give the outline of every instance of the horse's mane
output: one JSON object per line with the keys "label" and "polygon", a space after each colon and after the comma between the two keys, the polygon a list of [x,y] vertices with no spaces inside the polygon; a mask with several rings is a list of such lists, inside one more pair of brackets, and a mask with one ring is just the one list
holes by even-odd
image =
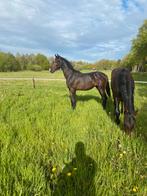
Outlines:
{"label": "horse's mane", "polygon": [[70,69],[74,70],[74,69],[71,63],[66,59],[60,56],[60,57],[66,64]]}

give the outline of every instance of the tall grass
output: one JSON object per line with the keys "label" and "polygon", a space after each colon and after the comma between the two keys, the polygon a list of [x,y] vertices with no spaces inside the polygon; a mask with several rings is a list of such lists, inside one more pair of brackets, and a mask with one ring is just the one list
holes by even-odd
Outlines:
{"label": "tall grass", "polygon": [[[73,111],[71,108],[67,89],[64,82],[57,81],[55,82],[36,82],[36,89],[33,90],[31,82],[1,82],[0,85],[0,172],[0,195],[4,196],[15,195],[51,195],[51,188],[50,183],[56,184],[58,180],[58,173],[62,172],[63,168],[71,162],[75,156],[75,146],[79,141],[83,142],[86,150],[86,154],[96,163],[96,171],[94,175],[94,182],[91,189],[96,189],[96,195],[141,195],[147,195],[147,161],[146,157],[147,147],[146,140],[147,142],[147,107],[147,85],[137,85],[135,93],[135,105],[139,110],[136,125],[133,136],[129,137],[123,133],[122,124],[118,127],[114,121],[112,100],[109,99],[106,112],[102,108],[100,96],[96,89],[85,92],[78,92],[77,101],[77,108]],[[72,192],[67,192],[67,195],[72,195]],[[71,174],[68,178],[70,183]],[[56,173],[52,170],[56,168]],[[123,117],[121,117],[121,122],[123,121]],[[80,172],[77,167],[77,173]]]}

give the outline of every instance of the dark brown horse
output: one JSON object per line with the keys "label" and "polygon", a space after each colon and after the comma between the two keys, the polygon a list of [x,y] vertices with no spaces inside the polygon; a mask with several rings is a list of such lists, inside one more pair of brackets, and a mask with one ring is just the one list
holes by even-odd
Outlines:
{"label": "dark brown horse", "polygon": [[[91,89],[95,87],[97,88],[102,98],[102,104],[104,109],[106,108],[107,96],[110,96],[110,90],[109,85],[108,78],[104,73],[100,72],[82,73],[74,69],[70,62],[68,61],[64,58],[58,55],[55,55],[55,58],[50,70],[51,74],[52,73],[61,68],[66,79],[66,83],[70,93],[71,104],[73,109],[76,107],[76,91],[79,90],[87,90]],[[107,95],[106,94],[107,91]]]}
{"label": "dark brown horse", "polygon": [[117,68],[112,71],[111,80],[111,86],[113,94],[115,111],[116,121],[117,124],[121,123],[119,118],[120,114],[119,105],[121,101],[122,108],[121,109],[121,113],[123,113],[124,110],[124,128],[127,133],[131,133],[131,131],[134,127],[135,123],[135,113],[136,113],[134,109],[134,81],[128,69],[122,68]]}

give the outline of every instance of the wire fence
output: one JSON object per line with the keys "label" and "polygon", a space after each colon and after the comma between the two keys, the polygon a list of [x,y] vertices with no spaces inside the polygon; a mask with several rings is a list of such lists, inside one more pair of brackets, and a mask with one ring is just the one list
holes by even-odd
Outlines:
{"label": "wire fence", "polygon": [[[50,88],[50,86],[54,85],[58,86],[59,82],[62,82],[63,85],[66,81],[64,78],[44,78],[26,77],[22,78],[16,77],[5,77],[1,78],[0,79],[0,90],[5,91],[5,90],[14,89],[18,88],[19,90],[23,88],[33,89],[37,88],[38,89]],[[147,81],[135,81],[135,83],[142,86],[141,88],[143,88],[147,85]],[[111,82],[111,80],[108,81]],[[54,82],[54,84],[51,83]],[[144,85],[145,85],[144,87],[143,86]]]}
{"label": "wire fence", "polygon": [[[36,81],[64,81],[65,83],[65,79],[61,78],[34,78],[36,77],[31,78],[27,77],[29,78],[12,78],[8,77],[10,78],[0,78],[1,81],[27,81],[32,80],[33,82]],[[135,81],[135,83],[140,84],[147,84],[147,81]],[[111,82],[111,80],[108,81]]]}

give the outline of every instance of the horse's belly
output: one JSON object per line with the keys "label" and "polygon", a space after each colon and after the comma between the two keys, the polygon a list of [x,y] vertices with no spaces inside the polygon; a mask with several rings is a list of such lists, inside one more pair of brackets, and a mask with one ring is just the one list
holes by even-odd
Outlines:
{"label": "horse's belly", "polygon": [[79,83],[76,88],[78,90],[89,90],[93,88],[95,86],[91,83],[93,82],[88,82],[90,83]]}
{"label": "horse's belly", "polygon": [[75,78],[74,79],[69,81],[68,84],[69,87],[74,89],[77,90],[88,90],[93,88],[94,86],[95,88],[95,84],[94,82],[90,76],[86,76],[84,75],[83,77],[79,77]]}

